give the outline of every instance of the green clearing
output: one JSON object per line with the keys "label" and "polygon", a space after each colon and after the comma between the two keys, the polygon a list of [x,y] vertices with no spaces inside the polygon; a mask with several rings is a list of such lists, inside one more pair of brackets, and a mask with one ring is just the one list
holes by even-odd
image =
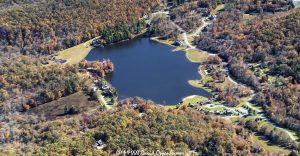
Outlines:
{"label": "green clearing", "polygon": [[174,52],[179,51],[185,51],[187,49],[185,47],[179,46],[180,47],[176,47],[173,51],[176,51]]}
{"label": "green clearing", "polygon": [[175,47],[176,46],[171,45],[175,42],[169,39],[165,40],[158,39],[157,37],[154,37],[150,39],[150,40],[158,42],[164,44]]}
{"label": "green clearing", "polygon": [[198,50],[193,49],[190,49],[186,50],[186,56],[189,60],[190,61],[196,63],[200,63],[204,62],[208,59],[209,55],[203,52],[198,51]]}
{"label": "green clearing", "polygon": [[207,101],[208,99],[208,98],[196,95],[195,96],[187,97],[184,99],[183,98],[183,103],[181,104],[174,105],[164,106],[164,108],[169,109],[175,109],[181,106],[186,105],[193,103],[196,103],[202,101]]}
{"label": "green clearing", "polygon": [[201,84],[201,80],[189,80],[188,83],[192,86],[194,87],[203,89],[207,91],[208,92],[212,93],[212,90],[210,88],[206,87],[205,88],[202,82]]}
{"label": "green clearing", "polygon": [[214,15],[218,13],[219,11],[224,9],[225,8],[225,4],[221,4],[223,5],[219,5],[215,8],[217,9],[212,10],[211,13],[212,14]]}
{"label": "green clearing", "polygon": [[208,110],[215,111],[222,111],[220,112],[225,111],[225,107],[219,106],[217,107],[215,107]]}
{"label": "green clearing", "polygon": [[191,98],[187,98],[187,99],[183,101],[182,105],[184,105],[192,103],[196,103],[202,101],[207,101],[208,99],[208,98],[200,96],[195,96]]}
{"label": "green clearing", "polygon": [[251,137],[252,141],[257,143],[261,144],[262,148],[266,150],[266,151],[273,152],[279,152],[284,154],[287,155],[291,152],[290,150],[283,148],[279,146],[270,144],[269,141],[268,141],[261,136],[258,136],[253,134],[252,136],[251,134]]}
{"label": "green clearing", "polygon": [[112,99],[109,97],[105,97],[105,99],[104,97],[105,101],[109,103],[109,101],[110,103]]}
{"label": "green clearing", "polygon": [[95,39],[91,39],[91,40],[68,49],[63,50],[58,52],[58,56],[57,54],[56,59],[62,59],[67,61],[66,63],[70,64],[74,64],[78,63],[84,59],[92,49],[92,46],[91,48],[90,43]]}
{"label": "green clearing", "polygon": [[[261,126],[266,125],[264,126],[269,126],[269,127],[277,129],[279,131],[284,131],[282,129],[278,128],[274,125],[267,122],[263,120],[262,120],[257,123]],[[286,130],[298,140],[299,138],[298,134],[296,132],[286,129]],[[247,119],[250,120],[252,119]]]}

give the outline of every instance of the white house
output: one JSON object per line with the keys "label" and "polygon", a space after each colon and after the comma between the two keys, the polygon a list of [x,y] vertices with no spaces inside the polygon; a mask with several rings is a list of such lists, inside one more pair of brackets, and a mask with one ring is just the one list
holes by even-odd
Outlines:
{"label": "white house", "polygon": [[294,5],[296,6],[300,6],[300,0],[292,0]]}

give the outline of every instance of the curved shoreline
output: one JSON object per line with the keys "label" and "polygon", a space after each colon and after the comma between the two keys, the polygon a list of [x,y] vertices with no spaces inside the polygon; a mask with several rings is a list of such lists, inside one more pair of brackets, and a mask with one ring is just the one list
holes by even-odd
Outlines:
{"label": "curved shoreline", "polygon": [[[94,47],[90,45],[92,41],[99,38],[99,36],[85,42],[70,48],[63,50],[57,52],[57,56],[55,56],[55,59],[59,60],[63,60],[67,61],[62,64],[75,64],[80,62],[86,58],[86,57],[91,51]],[[144,30],[140,33],[132,36],[132,38],[123,40],[116,43],[120,43],[125,42],[129,40],[134,39],[141,36],[142,35],[144,35],[146,31]],[[112,45],[115,43],[111,44]]]}

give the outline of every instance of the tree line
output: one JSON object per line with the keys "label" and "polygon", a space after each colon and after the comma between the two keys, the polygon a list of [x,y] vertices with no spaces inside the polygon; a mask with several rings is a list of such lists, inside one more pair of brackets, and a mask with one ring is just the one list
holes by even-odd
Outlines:
{"label": "tree line", "polygon": [[[47,55],[59,50],[65,49],[77,45],[95,37],[102,35],[107,30],[121,28],[117,30],[121,34],[123,26],[136,26],[136,22],[142,17],[150,13],[152,9],[158,6],[159,2],[158,0],[91,0],[84,1],[78,0],[64,0],[60,1],[50,0],[48,1],[37,1],[33,3],[30,1],[22,1],[14,3],[10,1],[1,1],[0,4],[4,6],[0,14],[0,44],[1,49],[6,48],[17,47],[21,53],[26,54],[38,55],[40,54]],[[121,36],[122,37],[112,39],[109,37],[103,38],[109,42],[113,42],[126,38]],[[130,33],[134,33],[133,29]]]}

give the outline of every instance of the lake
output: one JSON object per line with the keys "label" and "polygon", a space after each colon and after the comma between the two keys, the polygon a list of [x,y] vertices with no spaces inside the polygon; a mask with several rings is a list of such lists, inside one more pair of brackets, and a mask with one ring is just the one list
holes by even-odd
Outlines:
{"label": "lake", "polygon": [[91,61],[109,59],[114,63],[115,69],[113,74],[108,76],[107,79],[117,90],[119,95],[119,99],[137,96],[141,97],[145,99],[149,99],[159,104],[166,105],[178,104],[184,97],[192,95],[200,95],[206,97],[212,96],[211,94],[202,89],[193,87],[188,84],[188,80],[200,79],[201,78],[198,72],[198,64],[189,62],[183,51],[179,51],[173,52],[174,47],[152,41],[147,38],[140,37],[103,48],[94,48],[85,59]]}

